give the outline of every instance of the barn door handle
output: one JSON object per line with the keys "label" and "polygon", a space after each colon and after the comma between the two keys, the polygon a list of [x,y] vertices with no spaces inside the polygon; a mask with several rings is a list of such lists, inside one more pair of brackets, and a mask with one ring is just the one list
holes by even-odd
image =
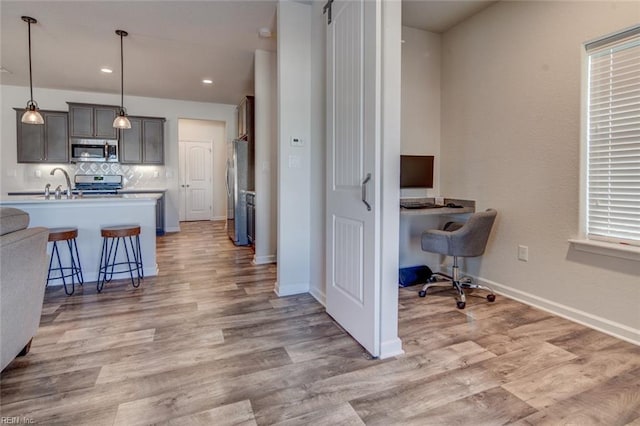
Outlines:
{"label": "barn door handle", "polygon": [[367,185],[371,178],[371,174],[369,173],[368,173],[361,186],[362,190],[362,201],[366,206],[368,211],[371,211],[371,207],[367,200]]}

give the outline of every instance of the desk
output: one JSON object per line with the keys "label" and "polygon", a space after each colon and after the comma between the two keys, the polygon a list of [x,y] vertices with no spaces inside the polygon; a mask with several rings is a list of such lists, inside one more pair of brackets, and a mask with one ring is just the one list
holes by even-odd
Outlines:
{"label": "desk", "polygon": [[[454,208],[444,207],[440,208],[410,209],[400,208],[399,245],[399,267],[402,268],[421,265],[427,265],[434,270],[438,270],[438,266],[441,261],[439,255],[422,251],[421,246],[421,236],[424,231],[428,229],[442,229],[445,223],[451,221],[465,221],[471,213],[475,213],[475,201],[470,200],[450,199],[445,198],[444,204],[451,203],[464,206],[461,208]],[[424,199],[428,202],[433,202],[433,199]]]}

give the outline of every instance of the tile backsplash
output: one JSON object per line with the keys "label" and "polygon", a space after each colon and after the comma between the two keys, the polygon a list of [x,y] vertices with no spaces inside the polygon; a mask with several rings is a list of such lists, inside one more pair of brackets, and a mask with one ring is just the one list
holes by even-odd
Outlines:
{"label": "tile backsplash", "polygon": [[124,164],[99,162],[95,163],[85,162],[87,163],[67,164],[42,164],[24,165],[22,172],[15,176],[15,190],[22,189],[37,189],[47,184],[45,183],[56,181],[63,178],[60,173],[50,177],[50,171],[55,167],[60,167],[66,170],[72,178],[77,174],[123,175],[123,187],[132,189],[141,188],[167,188],[167,181],[171,179],[172,175],[170,168],[163,166],[139,165],[130,165]]}

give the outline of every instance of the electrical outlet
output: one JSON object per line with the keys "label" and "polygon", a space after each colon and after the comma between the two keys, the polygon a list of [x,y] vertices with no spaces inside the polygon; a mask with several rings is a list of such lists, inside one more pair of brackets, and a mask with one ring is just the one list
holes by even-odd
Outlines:
{"label": "electrical outlet", "polygon": [[34,173],[34,175],[36,178],[40,178],[42,177],[42,173],[41,170],[37,169],[36,169]]}
{"label": "electrical outlet", "polygon": [[518,247],[518,260],[520,260],[526,262],[528,261],[528,246],[520,245]]}

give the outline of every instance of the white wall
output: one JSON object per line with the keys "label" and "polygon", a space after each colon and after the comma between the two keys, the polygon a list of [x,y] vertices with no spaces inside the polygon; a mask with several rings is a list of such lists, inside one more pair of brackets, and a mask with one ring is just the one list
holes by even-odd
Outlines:
{"label": "white wall", "polygon": [[[281,295],[309,292],[310,280],[310,152],[310,112],[311,38],[310,25],[311,9],[310,5],[287,0],[281,0],[278,4],[278,83],[278,250],[277,254],[278,266],[278,280],[275,291]],[[290,141],[292,137],[301,138],[304,143],[303,147],[291,146]]]}
{"label": "white wall", "polygon": [[254,263],[259,264],[276,262],[277,240],[277,154],[278,150],[277,137],[277,59],[276,53],[257,49],[255,53],[255,179],[256,205],[255,246]]}
{"label": "white wall", "polygon": [[316,299],[324,303],[325,299],[326,271],[325,259],[326,255],[326,192],[325,188],[326,176],[326,65],[325,57],[326,53],[326,15],[322,13],[323,2],[314,2],[312,12],[310,32],[312,41],[311,54],[311,135],[310,139],[311,175],[310,203],[313,207],[310,212],[311,216],[311,233],[310,237],[311,247],[311,270],[310,291]]}
{"label": "white wall", "polygon": [[[227,202],[225,181],[226,175],[227,143],[225,133],[225,123],[219,121],[203,120],[179,119],[178,124],[178,133],[179,143],[184,142],[206,142],[211,144],[212,154],[212,162],[211,167],[212,175],[212,220],[222,220],[226,219],[226,202]],[[183,172],[178,165],[179,173]]]}
{"label": "white wall", "polygon": [[[475,199],[479,209],[496,208],[499,213],[485,256],[465,263],[464,269],[495,285],[497,290],[630,339],[640,342],[640,267],[639,262],[573,251],[566,240],[579,236],[580,134],[582,43],[640,22],[640,2],[526,2],[499,2],[444,34],[442,50],[442,153],[441,190],[449,196]],[[529,262],[517,261],[517,249],[520,244],[529,247]]]}
{"label": "white wall", "polygon": [[[178,231],[179,178],[178,173],[178,119],[185,118],[220,121],[225,122],[227,141],[235,133],[236,125],[235,105],[194,102],[177,100],[129,96],[125,94],[124,101],[129,115],[165,117],[165,157],[164,176],[144,183],[153,188],[164,187],[168,189],[166,203],[165,218],[167,231]],[[34,166],[23,164],[17,164],[15,112],[13,107],[23,107],[28,97],[28,88],[22,87],[2,85],[0,89],[1,97],[1,144],[0,148],[2,177],[0,188],[4,197],[8,191],[30,189],[40,189],[44,180],[35,181],[31,178]],[[118,94],[112,94],[41,89],[36,87],[34,91],[34,97],[41,109],[64,111],[68,110],[67,101],[72,102],[95,103],[113,105],[118,105],[120,100]],[[15,176],[6,176],[15,173]]]}
{"label": "white wall", "polygon": [[441,35],[404,26],[402,30],[402,82],[401,86],[402,102],[402,118],[401,153],[407,155],[431,155],[435,156],[434,165],[434,189],[402,189],[401,197],[435,196],[440,195],[440,145],[441,131],[440,127],[441,117],[440,111],[441,95],[440,71],[441,67]]}

